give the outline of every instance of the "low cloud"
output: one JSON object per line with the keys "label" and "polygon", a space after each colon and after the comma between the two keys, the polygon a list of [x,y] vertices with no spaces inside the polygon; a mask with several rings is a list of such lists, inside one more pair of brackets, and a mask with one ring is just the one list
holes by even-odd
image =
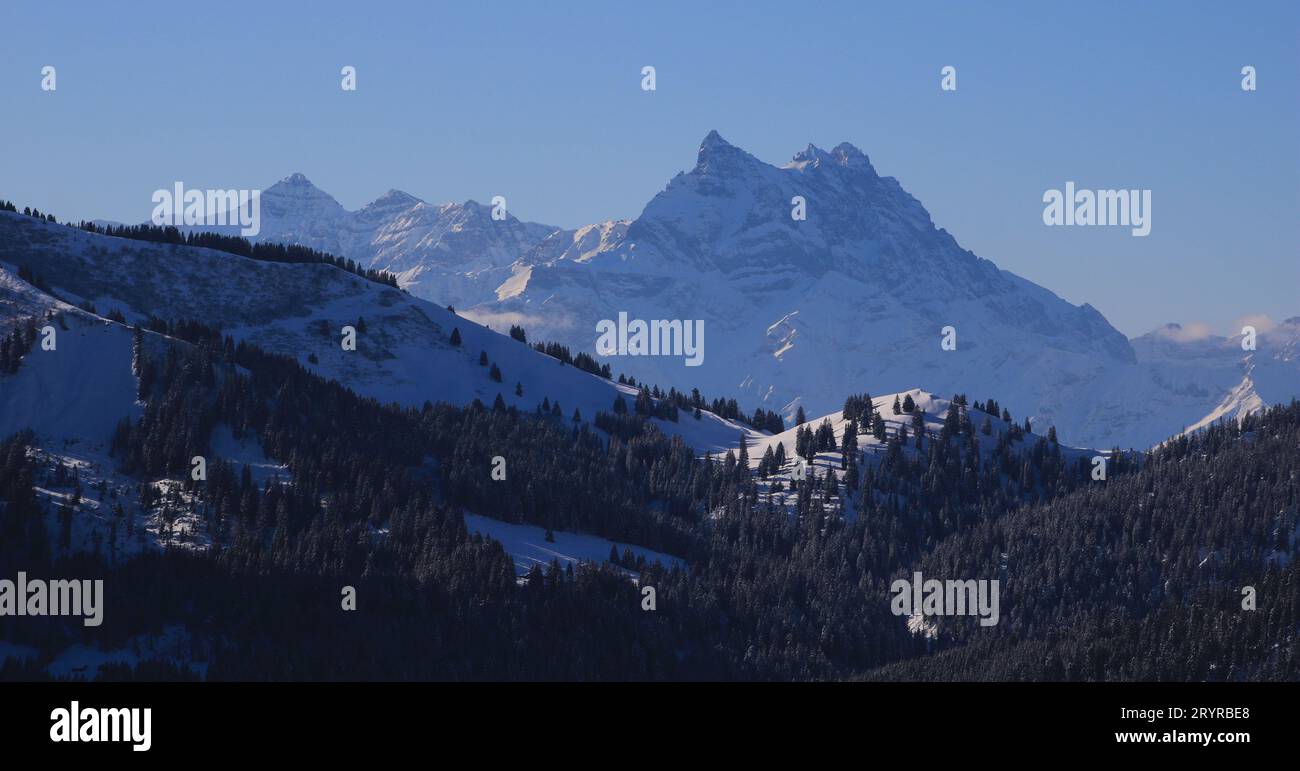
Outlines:
{"label": "low cloud", "polygon": [[511,325],[518,325],[523,327],[527,330],[529,326],[535,324],[539,326],[545,324],[552,328],[567,328],[568,323],[559,319],[515,312],[498,312],[481,310],[476,308],[463,311],[458,310],[458,315],[469,320],[499,331],[507,328]]}
{"label": "low cloud", "polygon": [[1213,336],[1213,331],[1209,325],[1201,322],[1194,322],[1188,324],[1180,325],[1174,324],[1168,325],[1157,331],[1160,336],[1179,343],[1185,343],[1199,341]]}
{"label": "low cloud", "polygon": [[1258,333],[1262,333],[1270,331],[1278,325],[1270,317],[1264,314],[1249,314],[1239,318],[1233,322],[1233,327],[1230,331],[1231,335],[1240,335],[1242,327],[1249,325],[1254,327]]}

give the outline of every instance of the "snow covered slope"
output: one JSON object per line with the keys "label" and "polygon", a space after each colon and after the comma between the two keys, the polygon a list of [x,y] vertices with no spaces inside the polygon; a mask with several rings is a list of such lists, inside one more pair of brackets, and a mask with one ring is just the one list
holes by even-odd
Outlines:
{"label": "snow covered slope", "polygon": [[[612,547],[622,556],[625,550],[630,550],[634,557],[644,558],[648,563],[658,563],[666,567],[686,567],[685,562],[679,558],[632,544],[617,542],[589,534],[555,531],[551,533],[552,540],[547,541],[545,528],[532,525],[511,523],[465,512],[464,519],[469,530],[500,542],[504,550],[513,557],[518,576],[524,576],[537,564],[545,570],[553,560],[558,561],[562,567],[579,562],[601,563],[607,561]],[[635,571],[625,570],[636,577]]]}
{"label": "snow covered slope", "polygon": [[[167,547],[206,548],[201,517],[185,504],[186,495],[177,479],[139,480],[121,473],[108,453],[113,430],[122,418],[139,418],[143,406],[136,401],[138,381],[133,372],[133,334],[127,327],[79,310],[46,295],[0,268],[0,320],[7,329],[13,320],[36,317],[40,326],[50,325],[55,331],[53,350],[42,348],[40,337],[15,373],[0,373],[0,439],[30,428],[34,433],[31,452],[39,470],[35,492],[47,506],[46,532],[63,532],[60,510],[71,509],[74,515],[67,522],[67,537],[56,541],[57,548],[68,553],[94,550],[115,555],[128,555]],[[159,493],[157,502],[144,508],[135,494],[146,483]],[[170,343],[165,338],[146,332],[142,343],[155,349]],[[48,310],[57,313],[55,318],[45,318]]]}
{"label": "snow covered slope", "polygon": [[[631,400],[636,391],[546,357],[522,343],[456,315],[439,306],[328,265],[271,263],[247,259],[219,251],[111,238],[0,211],[0,326],[7,329],[8,320],[55,302],[15,277],[18,266],[28,265],[47,280],[57,295],[72,303],[91,301],[102,315],[118,309],[133,323],[151,316],[167,319],[195,319],[220,325],[226,333],[296,359],[310,369],[370,397],[417,407],[428,401],[466,405],[477,398],[490,405],[499,393],[506,402],[530,411],[545,400],[559,402],[567,418],[577,408],[590,421],[598,410],[609,410],[619,392]],[[665,432],[679,434],[700,452],[733,444],[743,428],[706,412],[698,422],[685,413],[679,423],[658,421]],[[340,338],[345,324],[358,330],[355,351],[343,351]],[[478,364],[481,352],[502,372],[501,383],[492,379],[489,367]],[[60,376],[73,383],[84,376],[75,365]],[[458,328],[462,343],[452,346],[451,335]]]}
{"label": "snow covered slope", "polygon": [[[38,328],[48,325],[54,328],[54,350],[44,350],[39,337],[15,374],[0,373],[0,439],[30,427],[43,442],[51,445],[83,441],[105,442],[120,419],[140,415],[136,401],[137,381],[132,371],[133,350],[132,335],[127,328],[84,312],[41,291],[22,280],[0,263],[0,334],[9,334],[17,323],[33,319]],[[59,314],[59,320],[47,320],[48,314]]]}
{"label": "snow covered slope", "polygon": [[29,427],[46,440],[107,440],[122,417],[137,417],[140,413],[136,400],[137,381],[132,371],[132,334],[122,325],[95,320],[87,315],[70,314],[66,319],[66,329],[56,328],[57,348],[52,351],[43,350],[38,343],[26,357],[19,372],[13,375],[0,375],[0,437],[5,437]]}

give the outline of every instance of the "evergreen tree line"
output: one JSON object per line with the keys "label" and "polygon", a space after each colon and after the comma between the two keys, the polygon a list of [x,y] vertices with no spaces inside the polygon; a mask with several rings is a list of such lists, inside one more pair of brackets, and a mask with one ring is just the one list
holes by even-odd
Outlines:
{"label": "evergreen tree line", "polygon": [[917,679],[1177,680],[1181,681],[1294,680],[1300,677],[1300,563],[1295,560],[1300,519],[1300,402],[1293,402],[1167,442],[1151,453],[1139,470],[953,533],[929,549],[915,564],[928,577],[1000,578],[1000,624],[981,628],[965,618],[940,618],[933,655],[879,669],[871,677]]}
{"label": "evergreen tree line", "polygon": [[[955,403],[919,449],[900,431],[872,463],[853,448],[844,466],[799,482],[794,512],[761,492],[748,467],[748,448],[704,459],[630,408],[627,430],[604,438],[556,409],[530,415],[504,406],[383,405],[202,324],[176,322],[166,328],[188,344],[136,346],[143,415],[115,430],[111,449],[121,467],[144,479],[162,475],[182,479],[214,542],[205,554],[174,550],[119,562],[93,551],[52,564],[25,435],[0,444],[0,547],[7,564],[106,580],[109,600],[104,627],[90,630],[61,619],[0,619],[0,636],[40,650],[36,663],[9,659],[0,677],[39,677],[38,664],[74,642],[117,648],[168,623],[184,624],[212,679],[811,679],[860,677],[1114,679],[1295,678],[1294,631],[1300,596],[1294,560],[1300,437],[1300,404],[1168,443],[1141,464],[1117,459],[1106,482],[1095,482],[1051,440],[1015,438],[1004,424],[992,452],[981,453],[965,403]],[[500,545],[468,532],[461,515],[465,510],[557,530],[578,530],[675,554],[686,568],[644,564],[625,553],[605,564],[535,566],[520,582]],[[1003,578],[1001,624],[987,629],[968,619],[940,619],[935,640],[912,634],[889,609],[891,581],[920,569],[930,578]],[[190,457],[208,454],[215,424],[260,441],[268,455],[288,463],[289,482],[255,484],[247,467],[210,458],[207,481],[190,479]],[[113,678],[180,676],[173,663],[157,660],[104,673]],[[657,593],[657,610],[643,611],[628,568]],[[1247,582],[1259,591],[1260,609],[1248,615],[1238,608]],[[339,588],[356,586],[360,610],[340,611]],[[506,458],[506,479],[492,479],[493,456]]]}
{"label": "evergreen tree line", "polygon": [[[579,352],[575,357],[567,346],[552,342],[543,343],[539,342],[532,347],[539,352],[557,359],[563,364],[571,365],[590,373],[608,379],[612,378],[612,370],[608,363],[600,364],[590,355],[584,352]],[[512,329],[519,329],[520,336],[516,338],[522,342],[526,342],[522,328],[512,327]]]}

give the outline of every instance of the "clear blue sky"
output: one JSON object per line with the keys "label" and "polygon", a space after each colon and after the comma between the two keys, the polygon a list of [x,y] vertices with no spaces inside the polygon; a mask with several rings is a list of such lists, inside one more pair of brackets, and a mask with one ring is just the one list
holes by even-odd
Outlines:
{"label": "clear blue sky", "polygon": [[[262,188],[297,170],[352,209],[395,187],[434,202],[505,195],[517,217],[565,226],[636,215],[676,172],[691,168],[699,142],[711,128],[766,161],[781,164],[805,144],[856,143],[883,174],[896,176],[965,247],[1078,303],[1091,302],[1127,335],[1139,334],[1167,321],[1204,322],[1220,332],[1245,313],[1282,318],[1300,313],[1300,4],[1181,2],[730,3],[310,2],[294,10],[279,2],[89,4],[51,1],[6,4],[0,28],[0,196],[68,218],[148,219],[152,191],[182,179],[189,187]],[[1043,192],[1068,180],[1089,188],[1152,188],[1152,235],[1133,239],[1125,229],[1047,228],[1041,222]],[[341,91],[339,70],[345,63],[358,67],[358,91]],[[1258,69],[1259,91],[1242,92],[1239,70],[1248,63]],[[957,66],[958,92],[941,93],[939,69]],[[58,91],[40,91],[40,68],[57,66]],[[641,66],[658,69],[658,91],[640,90]]]}

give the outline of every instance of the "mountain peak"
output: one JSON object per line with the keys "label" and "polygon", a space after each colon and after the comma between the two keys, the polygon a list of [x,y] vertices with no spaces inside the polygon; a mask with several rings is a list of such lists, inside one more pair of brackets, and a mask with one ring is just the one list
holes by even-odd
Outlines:
{"label": "mountain peak", "polygon": [[717,130],[711,130],[702,141],[700,148],[702,153],[705,149],[725,148],[735,148],[721,136]]}
{"label": "mountain peak", "polygon": [[301,172],[295,172],[280,180],[278,184],[295,187],[314,187],[310,180]]}
{"label": "mountain peak", "polygon": [[[338,217],[344,212],[343,207],[333,198],[315,185],[302,173],[294,172],[262,192],[262,204],[265,224],[269,224],[289,215],[299,223],[305,218]],[[323,251],[337,252],[340,248],[336,242],[324,245]],[[264,228],[261,237],[265,239],[275,228]]]}
{"label": "mountain peak", "polygon": [[367,208],[374,207],[408,207],[421,202],[419,199],[412,195],[403,191],[395,189],[390,189],[366,206]]}
{"label": "mountain peak", "polygon": [[799,165],[818,162],[824,159],[829,159],[830,155],[810,142],[804,149],[796,153],[792,157],[791,165]]}
{"label": "mountain peak", "polygon": [[752,155],[726,141],[716,130],[712,130],[706,136],[700,146],[694,172],[698,174],[706,174],[712,171],[716,172],[727,168],[740,167],[748,162],[759,163]]}
{"label": "mountain peak", "polygon": [[832,155],[839,159],[844,163],[860,160],[869,162],[867,157],[859,148],[848,142],[842,142],[831,150]]}
{"label": "mountain peak", "polygon": [[468,214],[483,216],[488,216],[490,213],[490,207],[477,201],[473,198],[469,198],[460,203],[451,202],[444,204],[443,209],[446,211],[462,211]]}
{"label": "mountain peak", "polygon": [[868,158],[862,151],[852,144],[847,142],[842,142],[828,152],[810,143],[805,148],[794,155],[787,168],[805,169],[810,167],[815,168],[827,166],[860,167],[875,173]]}

